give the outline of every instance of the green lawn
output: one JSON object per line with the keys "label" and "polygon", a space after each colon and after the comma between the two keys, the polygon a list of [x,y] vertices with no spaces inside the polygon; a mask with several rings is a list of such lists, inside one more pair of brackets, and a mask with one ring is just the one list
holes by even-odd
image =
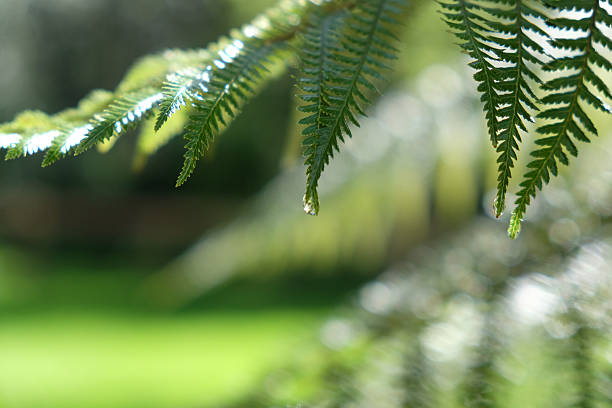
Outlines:
{"label": "green lawn", "polygon": [[0,408],[140,408],[215,407],[241,398],[259,384],[266,373],[292,359],[296,349],[317,340],[317,328],[331,310],[358,286],[359,282],[345,278],[323,280],[301,279],[245,281],[229,283],[176,310],[168,310],[152,302],[143,291],[148,278],[157,268],[135,264],[125,259],[56,253],[31,253],[18,250],[0,250]]}
{"label": "green lawn", "polygon": [[283,310],[266,309],[240,312],[222,311],[195,313],[173,316],[136,315],[80,311],[41,312],[19,317],[0,319],[0,407],[9,408],[86,407],[91,408],[114,407],[146,408],[213,406],[238,398],[253,388],[264,373],[291,356],[293,347],[315,337],[311,334],[325,313],[320,310]]}

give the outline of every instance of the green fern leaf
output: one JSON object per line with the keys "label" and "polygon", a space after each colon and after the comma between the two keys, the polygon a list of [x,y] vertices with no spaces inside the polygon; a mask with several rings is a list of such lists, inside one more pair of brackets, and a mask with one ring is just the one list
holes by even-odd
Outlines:
{"label": "green fern leaf", "polygon": [[[326,17],[316,16],[303,35],[300,56],[302,67],[298,83],[300,90],[299,98],[306,104],[299,107],[300,111],[309,115],[298,122],[307,127],[301,132],[305,138],[303,142],[305,146],[305,164],[311,169],[316,168],[317,162],[318,147],[321,146],[321,131],[327,126],[323,119],[331,114],[328,99],[332,95],[332,90],[328,88],[333,74],[339,75],[344,71],[333,63],[334,55],[341,51],[340,37],[336,27],[347,16],[344,11]],[[319,209],[317,187],[322,168],[318,175],[311,170],[307,170],[307,192],[304,198],[305,211],[313,215],[317,214]]]}
{"label": "green fern leaf", "polygon": [[265,80],[266,64],[274,57],[278,57],[286,48],[284,43],[275,43],[266,45],[257,41],[246,44],[239,40],[235,40],[228,47],[233,47],[238,54],[233,58],[225,53],[226,57],[222,56],[213,63],[216,68],[206,69],[211,73],[203,77],[209,80],[203,80],[206,84],[199,87],[196,91],[193,101],[194,112],[190,115],[189,120],[185,128],[185,139],[187,140],[184,165],[176,183],[177,187],[183,184],[193,172],[199,159],[207,149],[214,138],[237,114],[242,105],[255,93],[255,89]]}
{"label": "green fern leaf", "polygon": [[59,135],[54,138],[43,160],[42,166],[47,167],[66,155],[70,150],[81,142],[85,138],[92,127],[88,122],[92,116],[106,108],[113,99],[113,93],[102,90],[95,90],[80,102],[77,108],[67,110],[59,114],[60,117],[68,122],[58,128]]}
{"label": "green fern leaf", "polygon": [[310,114],[300,122],[307,126],[303,131],[307,180],[304,198],[304,208],[307,213],[315,215],[319,212],[318,182],[325,167],[339,148],[339,143],[344,141],[344,135],[351,136],[349,123],[359,126],[357,115],[365,116],[362,106],[370,102],[365,93],[376,90],[372,80],[382,79],[381,71],[387,68],[385,61],[394,59],[396,51],[389,43],[396,39],[391,27],[398,24],[396,18],[405,2],[398,0],[371,0],[361,2],[344,18],[333,16],[321,19],[306,32],[301,57],[303,64],[302,73],[298,81],[303,93],[300,98],[308,104],[301,109]]}
{"label": "green fern leaf", "polygon": [[605,36],[598,23],[604,24],[611,17],[598,0],[572,2],[562,1],[553,3],[558,7],[563,7],[567,10],[580,9],[589,14],[585,17],[572,19],[562,18],[551,20],[553,25],[578,29],[586,34],[578,38],[566,39],[556,42],[557,47],[572,51],[573,55],[557,59],[547,66],[550,71],[557,73],[558,77],[546,82],[544,86],[548,93],[542,101],[550,106],[537,116],[550,122],[539,127],[537,132],[545,136],[535,141],[540,148],[531,153],[534,158],[528,165],[529,170],[521,183],[508,231],[510,237],[515,238],[519,232],[522,219],[531,200],[545,183],[549,182],[551,173],[555,177],[558,173],[558,162],[567,165],[569,161],[567,153],[576,156],[578,152],[574,140],[589,142],[589,135],[597,135],[597,131],[581,104],[589,104],[602,111],[609,112],[602,100],[589,89],[589,85],[595,88],[602,97],[611,98],[609,87],[600,81],[592,66],[599,65],[605,58],[594,48],[594,43]]}
{"label": "green fern leaf", "polygon": [[4,133],[5,142],[0,142],[0,147],[9,149],[7,153],[7,159],[13,159],[37,153],[48,149],[52,150],[56,146],[61,146],[60,140],[73,130],[85,125],[91,116],[105,107],[111,99],[112,93],[96,89],[83,99],[76,108],[67,109],[54,115],[48,115],[39,111],[25,112],[16,117],[15,120],[0,127],[0,133]]}
{"label": "green fern leaf", "polygon": [[114,135],[120,135],[126,131],[133,128],[143,119],[150,116],[152,109],[158,104],[163,95],[155,88],[150,88],[131,93],[117,98],[99,115],[95,115],[90,124],[91,128],[86,137],[76,148],[75,153],[80,154],[99,143],[109,139]]}
{"label": "green fern leaf", "polygon": [[59,135],[58,126],[60,125],[58,120],[40,111],[26,111],[18,116],[12,124],[14,131],[10,134],[14,134],[16,143],[11,144],[5,158],[9,160],[35,154],[37,152],[46,150],[51,144],[54,138]]}
{"label": "green fern leaf", "polygon": [[204,83],[209,81],[210,71],[206,69],[200,70],[189,69],[189,70],[175,73],[170,75],[163,86],[163,98],[160,103],[159,110],[154,129],[157,131],[176,113],[186,106],[193,97],[196,86],[201,86],[203,91],[207,92]]}
{"label": "green fern leaf", "polygon": [[[288,45],[307,22],[312,11],[322,6],[314,2],[293,0],[280,2],[278,6],[269,10],[238,31],[233,32],[230,38],[223,39],[210,48],[215,58],[205,70],[187,86],[175,84],[169,91],[164,106],[167,112],[159,116],[158,120],[160,124],[176,109],[180,109],[184,97],[189,96],[193,111],[185,128],[186,149],[183,167],[177,180],[176,186],[183,185],[193,172],[199,159],[204,153],[217,134],[221,132],[238,113],[240,109],[258,90],[267,78],[271,77],[273,73],[268,68],[273,61],[279,61],[283,68],[290,62]],[[182,96],[178,92],[185,92]]]}
{"label": "green fern leaf", "polygon": [[[535,70],[545,62],[546,53],[541,44],[535,41],[530,35],[537,34],[541,35],[545,34],[531,19],[545,19],[540,12],[525,5],[524,0],[510,0],[505,4],[510,8],[485,9],[494,17],[487,22],[495,34],[490,34],[486,37],[492,42],[504,47],[504,51],[498,53],[503,61],[511,65],[493,68],[501,73],[496,76],[505,78],[495,82],[496,100],[498,104],[497,111],[499,118],[498,129],[499,133],[498,138],[500,142],[496,150],[499,155],[497,160],[498,166],[498,178],[497,193],[494,205],[496,217],[500,217],[504,210],[509,181],[512,175],[511,171],[514,166],[521,140],[521,132],[527,132],[526,121],[533,122],[530,112],[539,110],[536,103],[540,102],[531,83],[538,85],[542,84],[540,77],[529,64],[536,64]],[[506,34],[506,38],[499,36],[499,32]]]}

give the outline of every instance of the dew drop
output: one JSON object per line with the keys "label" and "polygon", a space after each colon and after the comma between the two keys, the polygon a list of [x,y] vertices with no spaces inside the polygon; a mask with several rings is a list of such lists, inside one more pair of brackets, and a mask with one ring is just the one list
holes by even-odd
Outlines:
{"label": "dew drop", "polygon": [[312,199],[307,200],[305,194],[304,197],[304,210],[306,214],[315,216],[319,214],[318,213],[316,207],[313,202]]}

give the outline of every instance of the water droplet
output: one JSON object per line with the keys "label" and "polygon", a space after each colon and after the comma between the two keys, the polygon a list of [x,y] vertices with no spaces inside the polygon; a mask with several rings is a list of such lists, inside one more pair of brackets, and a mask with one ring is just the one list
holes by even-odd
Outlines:
{"label": "water droplet", "polygon": [[312,198],[307,200],[305,194],[304,197],[304,210],[306,214],[315,216],[318,215],[318,212]]}

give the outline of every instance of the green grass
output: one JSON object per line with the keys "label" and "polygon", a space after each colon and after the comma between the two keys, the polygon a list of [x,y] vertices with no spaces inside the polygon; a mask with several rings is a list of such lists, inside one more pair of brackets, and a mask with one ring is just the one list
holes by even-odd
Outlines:
{"label": "green grass", "polygon": [[316,340],[317,328],[331,310],[359,285],[359,280],[343,278],[317,280],[311,277],[268,280],[253,280],[228,283],[175,310],[164,309],[149,298],[144,290],[148,278],[158,268],[117,257],[74,254],[58,251],[50,253],[0,248],[0,408],[137,408],[216,407],[242,398],[255,390],[267,373],[293,359],[298,349]]}
{"label": "green grass", "polygon": [[134,315],[79,311],[63,311],[32,313],[19,317],[5,317],[0,320],[0,407],[9,408],[131,407],[136,408],[215,406],[236,399],[253,388],[268,370],[291,358],[293,348],[312,337],[313,331],[325,313],[320,310],[268,310],[235,312],[206,312],[172,316]]}

